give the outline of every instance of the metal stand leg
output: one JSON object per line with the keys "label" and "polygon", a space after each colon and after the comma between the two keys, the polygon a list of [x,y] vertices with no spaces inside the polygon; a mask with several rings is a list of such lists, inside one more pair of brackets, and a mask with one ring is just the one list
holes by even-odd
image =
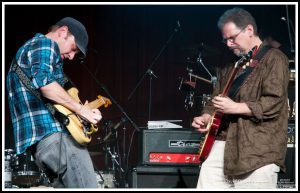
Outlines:
{"label": "metal stand leg", "polygon": [[119,163],[116,158],[118,158],[118,156],[116,152],[114,152],[114,154],[110,151],[110,147],[107,147],[107,151],[111,157],[112,161],[112,168],[114,172],[115,170],[115,164],[118,166],[122,173],[123,172],[124,174],[124,171],[120,164]]}

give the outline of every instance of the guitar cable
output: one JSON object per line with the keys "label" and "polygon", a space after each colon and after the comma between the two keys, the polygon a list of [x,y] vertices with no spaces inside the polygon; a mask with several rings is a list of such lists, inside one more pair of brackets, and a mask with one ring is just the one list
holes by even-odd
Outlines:
{"label": "guitar cable", "polygon": [[62,183],[63,183],[61,179],[61,175],[60,171],[61,167],[61,159],[62,145],[62,132],[60,132],[60,144],[59,157],[59,161],[58,165],[59,163],[58,168],[58,176],[57,176],[59,181]]}

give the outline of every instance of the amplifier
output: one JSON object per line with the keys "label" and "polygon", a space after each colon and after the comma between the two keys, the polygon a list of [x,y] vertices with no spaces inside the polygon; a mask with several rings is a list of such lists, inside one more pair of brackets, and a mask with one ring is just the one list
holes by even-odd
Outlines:
{"label": "amplifier", "polygon": [[288,137],[287,146],[290,147],[295,147],[295,123],[290,122],[288,125],[288,131],[287,135]]}
{"label": "amplifier", "polygon": [[146,129],[139,133],[139,161],[141,165],[184,165],[199,165],[199,151],[200,143],[204,135],[192,129],[179,128],[181,129]]}

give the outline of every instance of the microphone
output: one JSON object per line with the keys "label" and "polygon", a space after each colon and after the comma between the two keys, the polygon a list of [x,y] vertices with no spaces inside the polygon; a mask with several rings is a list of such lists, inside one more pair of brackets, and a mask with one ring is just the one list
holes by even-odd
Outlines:
{"label": "microphone", "polygon": [[127,121],[127,119],[125,118],[121,118],[121,120],[117,123],[116,123],[112,129],[112,130],[116,130],[119,128],[117,127],[121,127],[119,126]]}
{"label": "microphone", "polygon": [[121,124],[125,123],[127,120],[126,118],[121,118],[121,120],[113,126],[110,132],[103,138],[103,142],[105,142],[114,132],[115,134],[115,131],[119,128]]}

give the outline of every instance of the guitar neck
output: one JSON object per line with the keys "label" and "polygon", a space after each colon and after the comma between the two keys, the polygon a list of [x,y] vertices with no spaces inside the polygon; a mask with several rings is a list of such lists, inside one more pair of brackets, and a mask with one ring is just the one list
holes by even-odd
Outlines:
{"label": "guitar neck", "polygon": [[112,104],[110,100],[110,99],[107,98],[99,95],[98,97],[99,98],[87,104],[89,108],[91,108],[92,109],[101,107],[103,104],[105,108]]}
{"label": "guitar neck", "polygon": [[240,68],[236,67],[235,67],[231,74],[229,79],[226,84],[222,93],[221,92],[221,96],[225,97],[226,96],[227,96],[229,90],[232,84],[237,73]]}
{"label": "guitar neck", "polygon": [[100,98],[97,99],[87,104],[87,106],[91,109],[99,108],[100,107],[104,104],[105,104],[105,103],[104,99]]}
{"label": "guitar neck", "polygon": [[[97,99],[87,104],[86,105],[91,109],[93,109],[101,107],[103,104],[106,108],[107,106],[112,104],[110,100],[109,99],[99,95]],[[79,92],[77,88],[73,87],[66,91],[74,98],[72,99],[74,99],[79,103],[81,103],[80,98],[79,100],[78,94]]]}
{"label": "guitar neck", "polygon": [[236,62],[233,70],[228,81],[227,82],[223,91],[221,94],[222,97],[227,96],[227,95],[232,84],[236,76],[236,75],[243,65],[248,61],[255,55],[257,50],[257,46],[255,46],[246,54],[248,55],[243,56],[241,59]]}

